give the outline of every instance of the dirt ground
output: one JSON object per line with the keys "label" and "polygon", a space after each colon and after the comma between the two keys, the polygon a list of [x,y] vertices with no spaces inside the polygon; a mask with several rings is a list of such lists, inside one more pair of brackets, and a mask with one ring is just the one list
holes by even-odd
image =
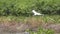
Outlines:
{"label": "dirt ground", "polygon": [[[28,24],[18,23],[12,22],[10,23],[0,23],[0,34],[29,34],[29,32],[25,32],[26,29],[30,29],[30,28],[34,29],[35,32],[37,29],[38,28],[34,28],[35,26],[33,28],[31,26]],[[51,29],[55,31],[55,34],[56,34],[60,33],[60,24],[50,24],[46,23],[48,24],[42,24],[41,26],[45,29]]]}

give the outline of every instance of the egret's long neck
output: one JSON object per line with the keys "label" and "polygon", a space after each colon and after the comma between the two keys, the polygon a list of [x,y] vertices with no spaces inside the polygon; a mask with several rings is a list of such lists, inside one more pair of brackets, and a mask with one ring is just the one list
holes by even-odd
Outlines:
{"label": "egret's long neck", "polygon": [[36,11],[34,10],[32,11],[36,13]]}

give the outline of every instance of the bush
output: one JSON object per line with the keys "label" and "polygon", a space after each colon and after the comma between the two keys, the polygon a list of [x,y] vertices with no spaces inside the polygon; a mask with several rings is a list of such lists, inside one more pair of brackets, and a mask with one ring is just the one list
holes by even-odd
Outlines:
{"label": "bush", "polygon": [[53,0],[51,1],[47,2],[49,1],[40,1],[42,2],[37,1],[35,5],[36,6],[38,11],[40,10],[41,13],[46,14],[60,14],[59,12],[60,8],[57,7],[60,7],[57,3],[56,5],[56,1],[55,3]]}
{"label": "bush", "polygon": [[2,1],[0,0],[0,17],[1,15],[4,16],[12,15],[15,16],[32,16],[33,13],[32,12],[33,9],[37,10],[37,12],[41,12],[41,13],[50,15],[51,14],[60,14],[60,7],[59,0],[27,0],[21,1],[23,0],[18,0],[14,1],[16,0],[13,0],[9,1],[11,0],[6,0]]}

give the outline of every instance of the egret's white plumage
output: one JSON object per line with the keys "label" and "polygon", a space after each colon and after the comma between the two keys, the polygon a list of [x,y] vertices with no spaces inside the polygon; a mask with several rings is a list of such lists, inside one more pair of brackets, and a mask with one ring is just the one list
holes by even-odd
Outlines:
{"label": "egret's white plumage", "polygon": [[35,14],[33,15],[44,15],[40,13],[39,13],[34,10],[31,11]]}

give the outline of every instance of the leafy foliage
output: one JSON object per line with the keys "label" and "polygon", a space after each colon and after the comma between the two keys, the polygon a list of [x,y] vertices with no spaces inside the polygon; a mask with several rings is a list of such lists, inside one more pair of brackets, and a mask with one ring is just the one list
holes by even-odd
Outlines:
{"label": "leafy foliage", "polygon": [[19,16],[23,16],[21,15],[26,16],[32,16],[32,14],[31,10],[35,9],[37,12],[40,12],[44,14],[60,14],[60,3],[59,5],[60,1],[60,0],[2,0],[4,1],[0,0],[0,15],[6,16],[10,15]]}

